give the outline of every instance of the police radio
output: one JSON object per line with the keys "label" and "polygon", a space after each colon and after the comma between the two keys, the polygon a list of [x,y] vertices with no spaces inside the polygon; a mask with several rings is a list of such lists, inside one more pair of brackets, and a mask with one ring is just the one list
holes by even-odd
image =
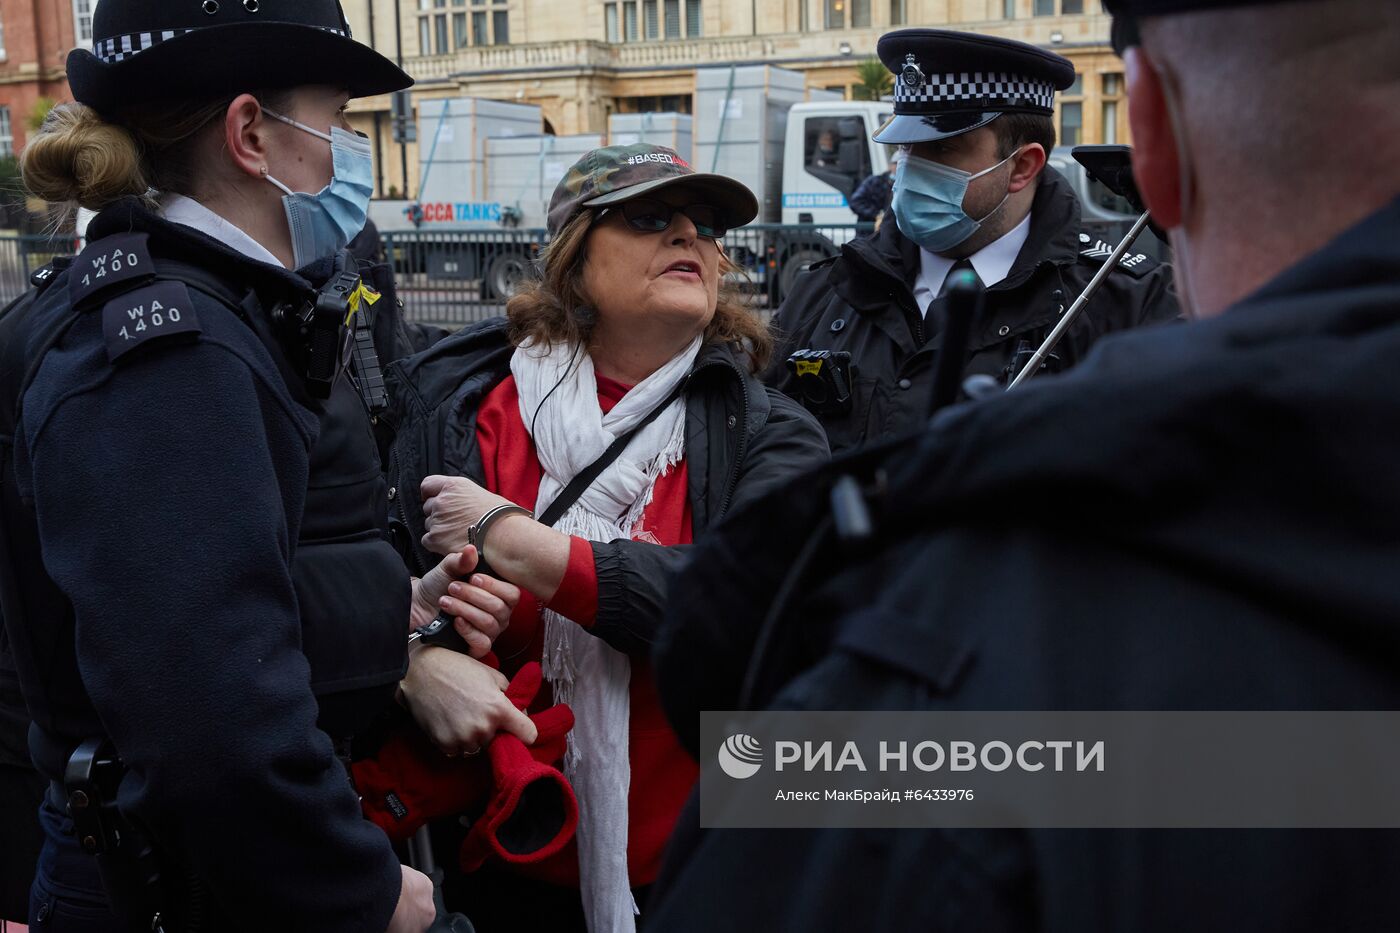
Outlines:
{"label": "police radio", "polygon": [[801,392],[804,405],[815,414],[825,415],[846,413],[852,409],[852,388],[854,380],[854,369],[851,352],[846,351],[802,349],[793,353],[785,363]]}
{"label": "police radio", "polygon": [[285,345],[294,365],[302,372],[307,390],[315,398],[328,399],[335,383],[347,366],[355,347],[354,318],[360,303],[361,280],[348,251],[342,250],[335,258],[331,278],[316,293],[314,298],[299,305],[280,305],[273,310],[271,317],[282,333]]}

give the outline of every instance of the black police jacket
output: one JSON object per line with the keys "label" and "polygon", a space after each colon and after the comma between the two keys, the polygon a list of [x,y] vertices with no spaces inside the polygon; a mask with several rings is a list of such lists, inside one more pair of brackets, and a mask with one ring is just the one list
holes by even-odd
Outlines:
{"label": "black police jacket", "polygon": [[[912,293],[921,262],[919,249],[888,216],[876,234],[847,242],[837,257],[812,267],[785,300],[776,317],[781,346],[763,380],[810,406],[826,429],[834,452],[919,430],[927,418],[942,335],[939,326],[947,301],[935,300],[923,317]],[[984,312],[972,331],[964,375],[989,374],[1005,385],[1026,362],[1099,269],[1110,248],[1081,231],[1079,203],[1068,183],[1053,169],[1046,166],[1034,198],[1028,237],[1006,279],[988,288]],[[1170,270],[1144,254],[1128,253],[1044,363],[1043,372],[1060,371],[1080,361],[1094,341],[1106,333],[1177,318],[1179,310],[1170,281]],[[846,351],[851,354],[855,380],[850,403],[829,411],[811,403],[785,361],[798,349]]]}
{"label": "black police jacket", "polygon": [[[656,655],[662,702],[683,738],[693,743],[699,710],[732,708],[759,621],[796,545],[763,532],[778,526],[800,541],[818,522],[832,475],[884,471],[884,490],[871,498],[875,539],[859,552],[835,548],[808,569],[805,599],[788,614],[805,635],[821,628],[823,641],[789,639],[767,663],[786,670],[786,684],[760,701],[792,709],[1071,710],[1392,710],[1400,708],[1400,485],[1394,481],[1400,458],[1400,319],[1400,203],[1398,199],[1214,320],[1109,338],[1076,370],[1024,393],[949,409],[921,437],[855,457],[801,483],[803,494],[768,498],[701,545],[679,580]],[[1394,925],[1393,882],[1400,874],[1400,831],[1388,830],[1150,831],[695,831],[692,811],[653,896],[650,921],[662,929],[1092,931],[1380,930]]]}
{"label": "black police jacket", "polygon": [[[0,322],[0,506],[4,512],[0,595],[21,684],[32,715],[30,750],[41,773],[57,781],[72,749],[85,738],[108,736],[129,768],[118,795],[123,811],[209,889],[214,916],[258,916],[287,929],[381,932],[397,903],[401,869],[383,835],[364,819],[326,730],[347,736],[387,702],[404,666],[409,578],[385,534],[385,485],[367,411],[344,378],[324,403],[309,397],[270,323],[274,303],[309,299],[313,285],[301,277],[243,257],[199,233],[164,222],[132,201],[102,211],[89,228],[90,246],[34,300],[19,303]],[[91,286],[130,271],[134,263],[160,275],[125,282],[73,307]],[[190,285],[171,272],[173,261],[196,267],[202,281]]]}
{"label": "black police jacket", "polygon": [[[787,483],[794,476],[829,459],[826,441],[814,419],[789,399],[762,386],[728,346],[709,344],[702,348],[687,383],[686,461],[693,530],[696,538],[731,511]],[[426,475],[461,475],[482,483],[483,469],[476,431],[477,412],[486,395],[508,376],[514,348],[508,340],[504,318],[472,326],[389,368],[387,376],[394,402],[393,416],[396,435],[390,458],[392,514],[408,563],[421,575],[442,558],[424,549],[420,486]],[[592,542],[598,581],[598,615],[590,631],[621,652],[648,652],[665,604],[670,575],[683,561],[688,547],[660,547],[640,541]]]}

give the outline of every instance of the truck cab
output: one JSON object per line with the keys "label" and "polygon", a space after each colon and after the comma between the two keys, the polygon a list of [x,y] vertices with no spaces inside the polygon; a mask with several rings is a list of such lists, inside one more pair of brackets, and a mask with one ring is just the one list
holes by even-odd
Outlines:
{"label": "truck cab", "polygon": [[809,224],[820,226],[854,224],[858,220],[849,206],[849,198],[860,184],[872,175],[887,172],[895,147],[874,143],[871,137],[892,113],[892,103],[883,101],[825,101],[795,104],[790,110],[786,130],[783,166],[781,222],[786,225]]}

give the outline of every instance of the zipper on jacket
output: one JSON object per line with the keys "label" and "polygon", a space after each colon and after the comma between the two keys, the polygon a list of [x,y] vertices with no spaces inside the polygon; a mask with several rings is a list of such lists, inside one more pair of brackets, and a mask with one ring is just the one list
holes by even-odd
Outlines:
{"label": "zipper on jacket", "polygon": [[[388,475],[393,478],[394,484],[389,487],[393,493],[390,497],[395,505],[401,522],[407,535],[411,536],[413,532],[408,520],[406,509],[403,504],[403,493],[401,485],[397,483],[398,478],[397,461],[397,444],[393,444],[390,450],[390,465]],[[418,557],[417,548],[414,541],[410,538],[407,542],[408,557],[416,576],[422,577],[425,572]]]}
{"label": "zipper on jacket", "polygon": [[724,516],[737,486],[740,469],[746,454],[747,440],[747,415],[751,405],[751,401],[744,373],[732,361],[708,363],[706,366],[713,366],[730,369],[738,376],[743,401],[738,426],[740,432],[736,455],[718,511],[712,520],[712,524]]}

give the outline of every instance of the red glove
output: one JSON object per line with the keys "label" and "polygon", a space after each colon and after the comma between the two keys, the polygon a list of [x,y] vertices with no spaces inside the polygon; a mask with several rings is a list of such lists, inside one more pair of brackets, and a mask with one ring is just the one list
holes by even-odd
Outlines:
{"label": "red glove", "polygon": [[[411,721],[394,733],[373,758],[360,760],[352,764],[352,775],[366,817],[380,827],[394,841],[407,840],[424,824],[439,818],[476,810],[486,802],[492,791],[492,768],[485,755],[448,760]],[[534,759],[544,763],[556,762],[563,754],[566,734],[573,724],[572,712],[562,704],[532,716],[540,736],[529,751]],[[540,688],[539,664],[531,663],[521,670],[506,692],[519,708],[523,710]],[[526,688],[529,692],[523,705],[519,698]]]}
{"label": "red glove", "polygon": [[[548,764],[563,757],[567,733],[574,725],[573,711],[562,703],[531,717],[539,732],[534,746],[526,747],[515,735],[498,734],[486,747],[495,786],[482,814],[473,824],[458,854],[463,871],[476,871],[490,856],[511,864],[529,864],[544,861],[562,850],[574,836],[578,820],[578,805],[571,786],[560,772]],[[534,700],[542,684],[541,666],[533,662],[522,668],[505,692],[522,711]]]}

